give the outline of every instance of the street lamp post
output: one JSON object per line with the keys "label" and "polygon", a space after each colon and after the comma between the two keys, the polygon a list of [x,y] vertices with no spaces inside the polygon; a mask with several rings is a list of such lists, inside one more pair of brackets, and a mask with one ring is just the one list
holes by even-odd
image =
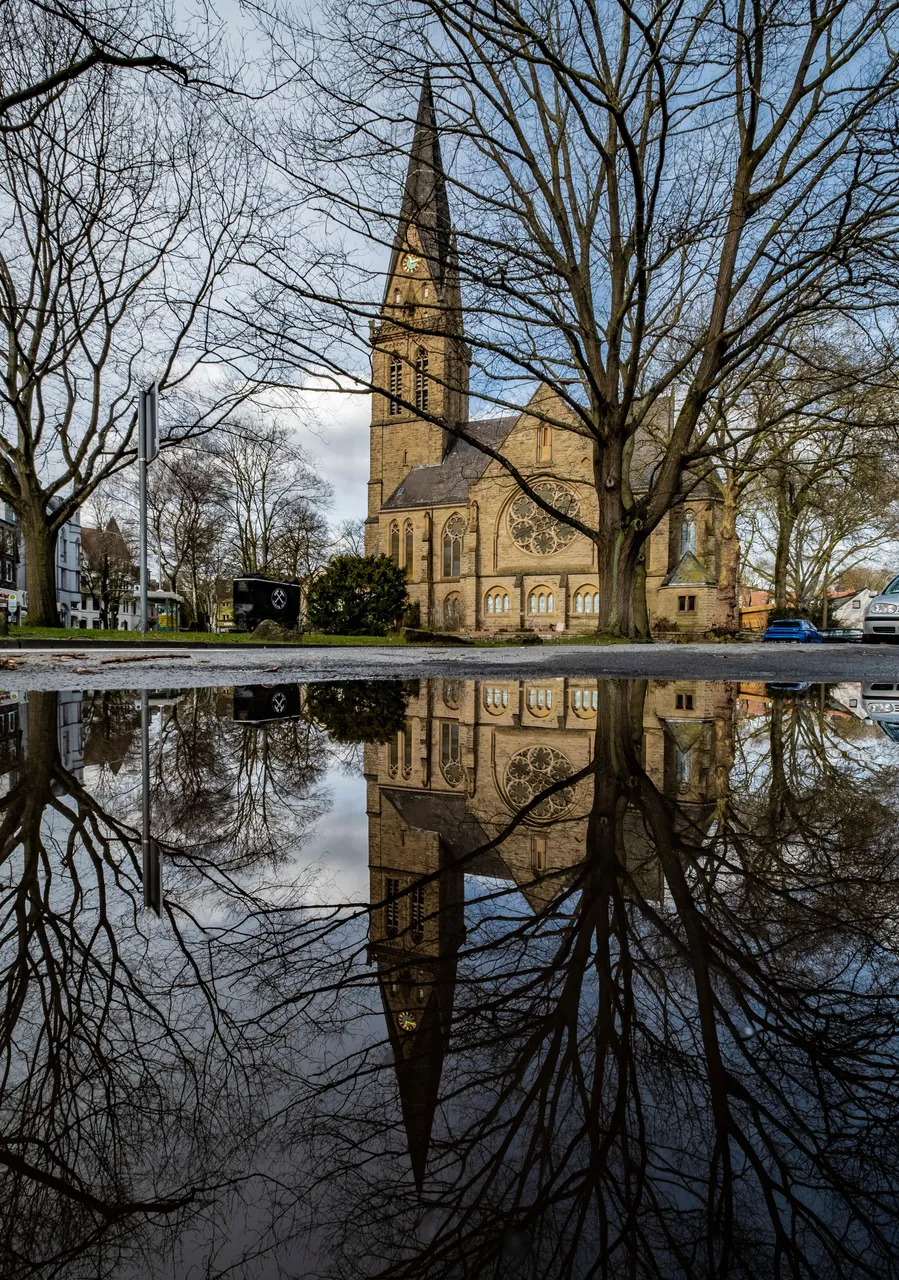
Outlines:
{"label": "street lamp post", "polygon": [[154,383],[148,388],[139,392],[138,407],[139,517],[140,565],[140,630],[145,635],[148,629],[148,542],[147,489],[148,465],[157,456],[159,448],[158,409],[158,386]]}

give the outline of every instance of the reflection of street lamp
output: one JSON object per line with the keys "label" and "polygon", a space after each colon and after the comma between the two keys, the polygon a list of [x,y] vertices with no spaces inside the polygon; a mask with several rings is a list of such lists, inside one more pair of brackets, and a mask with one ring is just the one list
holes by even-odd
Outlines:
{"label": "reflection of street lamp", "polygon": [[156,458],[159,450],[158,407],[158,386],[154,383],[147,390],[138,392],[138,453],[139,475],[140,598],[140,630],[145,635],[148,629],[148,540],[147,517],[147,465]]}
{"label": "reflection of street lamp", "polygon": [[161,917],[162,892],[161,879],[161,856],[158,844],[150,833],[150,811],[149,692],[144,689],[141,694],[141,770],[142,792],[142,868],[144,895],[144,905]]}

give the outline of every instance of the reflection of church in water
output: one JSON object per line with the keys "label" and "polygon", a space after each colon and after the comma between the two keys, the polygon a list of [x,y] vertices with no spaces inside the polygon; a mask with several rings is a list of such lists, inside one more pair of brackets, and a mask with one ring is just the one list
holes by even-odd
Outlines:
{"label": "reflection of church in water", "polygon": [[[480,875],[515,884],[536,914],[546,910],[586,856],[587,825],[594,791],[591,769],[600,699],[596,680],[545,679],[533,681],[424,681],[408,702],[404,727],[389,743],[365,747],[369,832],[371,957],[377,966],[414,1176],[419,1186],[423,1180],[445,1054],[449,1044],[458,950],[464,939],[464,875]],[[729,764],[733,705],[728,686],[722,684],[647,682],[642,724],[642,767],[658,791],[675,802],[679,822],[707,829],[713,817],[722,775]],[[638,815],[629,810],[622,821],[621,846],[633,882],[647,899],[660,901],[666,892],[660,866]]]}

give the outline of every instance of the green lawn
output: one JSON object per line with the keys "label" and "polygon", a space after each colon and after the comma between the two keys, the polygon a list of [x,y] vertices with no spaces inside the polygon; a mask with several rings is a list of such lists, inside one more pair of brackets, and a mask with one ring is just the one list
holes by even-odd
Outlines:
{"label": "green lawn", "polygon": [[[79,645],[112,640],[122,640],[137,644],[146,641],[167,641],[175,644],[210,643],[235,643],[251,645],[260,643],[277,644],[281,641],[256,641],[251,634],[237,632],[224,634],[201,632],[173,632],[155,631],[143,636],[140,632],[128,630],[105,630],[72,628],[34,627],[25,625],[9,627],[9,639],[59,639],[70,640]],[[303,643],[313,645],[334,645],[402,646],[406,644],[404,637],[393,635],[383,637],[369,636],[351,636],[307,634],[303,638]]]}

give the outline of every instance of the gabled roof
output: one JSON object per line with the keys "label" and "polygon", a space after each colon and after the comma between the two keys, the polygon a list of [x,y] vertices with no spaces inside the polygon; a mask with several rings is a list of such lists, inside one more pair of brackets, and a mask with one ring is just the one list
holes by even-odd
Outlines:
{"label": "gabled roof", "polygon": [[390,263],[387,286],[397,271],[399,256],[406,246],[409,226],[414,225],[418,231],[424,256],[439,299],[443,302],[447,284],[455,282],[455,252],[445,174],[441,158],[436,114],[429,72],[425,71],[414,132],[399,223]]}
{"label": "gabled roof", "polygon": [[692,551],[687,551],[663,581],[662,586],[672,586],[713,585],[716,581]]}
{"label": "gabled roof", "polygon": [[[456,439],[440,464],[413,468],[383,505],[383,510],[400,510],[409,508],[461,504],[467,501],[470,484],[481,477],[492,459],[475,445]],[[517,420],[517,415],[474,421],[465,425],[464,430],[494,449],[501,447]]]}

